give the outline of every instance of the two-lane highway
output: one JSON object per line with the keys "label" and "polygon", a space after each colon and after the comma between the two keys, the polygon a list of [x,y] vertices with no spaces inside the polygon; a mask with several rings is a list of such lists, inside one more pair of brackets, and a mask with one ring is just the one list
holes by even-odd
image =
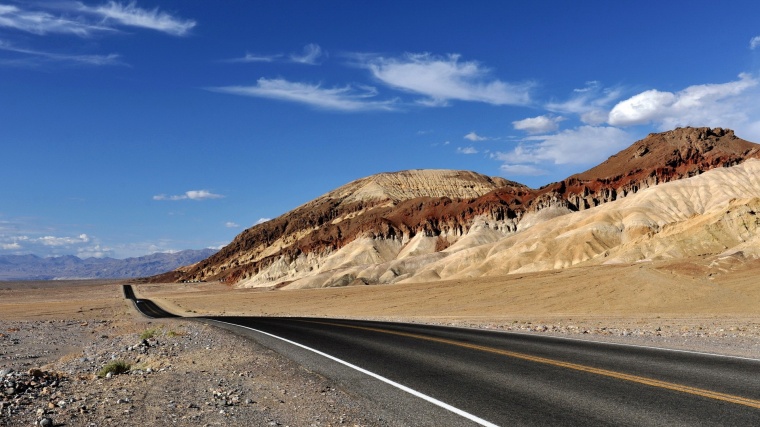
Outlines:
{"label": "two-lane highway", "polygon": [[[448,406],[441,409],[473,425],[717,425],[760,426],[760,361],[748,359],[530,335],[422,325],[329,319],[217,317],[208,320],[237,325],[259,340],[286,340],[280,350],[297,359],[307,350],[326,355],[325,363],[356,367],[368,375],[367,382],[378,381],[413,390],[408,399],[418,399],[420,408],[431,404]],[[452,425],[448,422],[426,418],[427,425]],[[331,375],[335,368],[325,368],[323,374]],[[135,306],[143,310],[145,300]]]}
{"label": "two-lane highway", "polygon": [[179,316],[164,310],[150,300],[137,298],[131,285],[123,285],[122,287],[125,298],[133,301],[136,309],[147,317],[156,318],[164,318],[179,317]]}

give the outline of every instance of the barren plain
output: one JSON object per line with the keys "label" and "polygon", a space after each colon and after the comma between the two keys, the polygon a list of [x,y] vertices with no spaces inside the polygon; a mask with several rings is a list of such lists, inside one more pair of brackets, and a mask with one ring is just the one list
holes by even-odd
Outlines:
{"label": "barren plain", "polygon": [[[123,296],[119,282],[0,282],[0,371],[4,371],[0,425],[32,425],[45,417],[64,425],[131,425],[135,424],[220,425],[243,423],[254,425],[394,425],[386,412],[371,401],[361,400],[262,345],[189,319],[150,320],[140,316]],[[428,323],[663,347],[760,358],[760,287],[756,286],[760,262],[727,257],[718,262],[705,258],[586,267],[484,278],[421,283],[296,290],[235,289],[218,282],[186,284],[136,284],[137,296],[153,299],[163,307],[183,316],[228,315],[345,317]],[[100,379],[97,372],[115,360],[131,364],[130,373]],[[12,383],[18,390],[10,393]]]}

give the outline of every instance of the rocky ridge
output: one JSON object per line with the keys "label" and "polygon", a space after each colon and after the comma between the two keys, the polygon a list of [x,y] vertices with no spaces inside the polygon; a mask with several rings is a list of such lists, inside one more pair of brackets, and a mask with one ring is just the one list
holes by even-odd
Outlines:
{"label": "rocky ridge", "polygon": [[[650,135],[592,169],[538,189],[531,189],[521,184],[461,171],[408,171],[391,174],[381,174],[355,181],[273,220],[244,231],[217,254],[199,263],[152,279],[158,281],[218,279],[241,286],[304,287],[391,283],[412,279],[435,280],[440,278],[440,271],[428,276],[415,274],[421,267],[436,263],[450,263],[453,251],[482,253],[460,258],[460,262],[473,263],[473,258],[486,257],[486,245],[560,216],[600,206],[667,182],[693,177],[715,168],[729,167],[760,156],[759,145],[738,138],[731,129],[680,128],[672,131]],[[546,268],[562,268],[568,263],[556,263]]]}

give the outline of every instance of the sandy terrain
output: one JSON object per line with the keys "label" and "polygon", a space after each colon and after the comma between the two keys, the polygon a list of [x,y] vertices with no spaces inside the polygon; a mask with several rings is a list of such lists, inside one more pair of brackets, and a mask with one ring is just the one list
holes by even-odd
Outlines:
{"label": "sandy terrain", "polygon": [[710,266],[710,260],[697,258],[690,261],[653,262],[618,265],[574,268],[545,272],[509,275],[500,277],[415,284],[403,284],[300,290],[233,289],[218,283],[138,285],[136,291],[144,297],[153,299],[173,311],[188,316],[218,315],[313,316],[344,317],[421,322],[568,335],[596,339],[714,352],[760,358],[760,287],[756,283],[760,262],[727,260],[725,266]]}
{"label": "sandy terrain", "polygon": [[[183,320],[151,320],[140,317],[123,297],[118,283],[88,282],[0,282],[0,425],[31,425],[45,417],[66,425],[133,425],[137,422],[185,425],[385,425],[383,410],[372,402],[356,400],[325,379],[306,371],[263,346],[198,322]],[[727,259],[717,267],[713,261],[697,258],[689,261],[644,263],[571,269],[472,280],[301,290],[232,289],[219,283],[136,285],[136,292],[177,313],[189,316],[216,315],[282,315],[348,317],[433,323],[686,349],[760,358],[760,286],[756,286],[760,262]],[[114,359],[130,363],[132,371],[109,379],[97,377],[97,372]],[[139,336],[150,330],[153,336],[145,341]]]}

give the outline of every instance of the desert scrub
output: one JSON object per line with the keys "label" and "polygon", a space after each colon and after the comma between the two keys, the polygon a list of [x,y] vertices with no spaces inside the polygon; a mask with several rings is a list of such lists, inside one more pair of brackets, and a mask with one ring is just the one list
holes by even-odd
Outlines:
{"label": "desert scrub", "polygon": [[146,340],[155,337],[158,333],[160,328],[151,328],[153,329],[148,329],[142,332],[140,336],[141,341],[142,340]]}
{"label": "desert scrub", "polygon": [[186,335],[186,332],[179,330],[181,331],[170,330],[166,335],[169,337],[178,337]]}
{"label": "desert scrub", "polygon": [[98,377],[102,378],[106,377],[109,372],[113,375],[116,375],[128,372],[132,366],[126,362],[122,361],[112,361],[103,367],[98,373]]}

